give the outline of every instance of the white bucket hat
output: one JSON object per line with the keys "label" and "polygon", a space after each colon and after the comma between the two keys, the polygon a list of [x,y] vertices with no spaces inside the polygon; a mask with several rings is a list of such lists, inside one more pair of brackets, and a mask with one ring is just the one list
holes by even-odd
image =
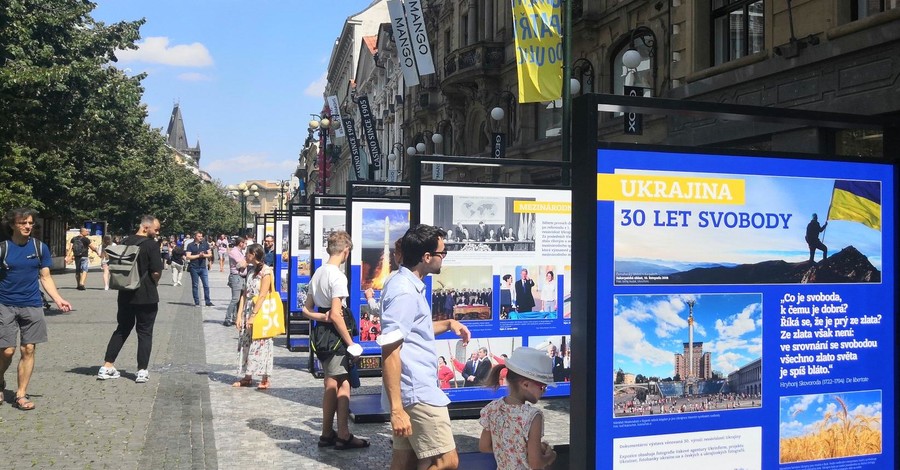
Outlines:
{"label": "white bucket hat", "polygon": [[510,357],[506,360],[505,364],[508,369],[517,374],[524,377],[549,386],[555,386],[555,382],[552,374],[552,361],[545,353],[536,349],[528,347],[520,347],[513,351]]}

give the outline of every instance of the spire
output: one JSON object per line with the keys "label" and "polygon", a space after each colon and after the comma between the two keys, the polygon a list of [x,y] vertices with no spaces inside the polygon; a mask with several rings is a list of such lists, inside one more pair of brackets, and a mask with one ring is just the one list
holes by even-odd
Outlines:
{"label": "spire", "polygon": [[187,141],[182,115],[180,109],[179,103],[175,103],[167,130],[167,144],[171,147],[179,151],[184,151],[190,148]]}

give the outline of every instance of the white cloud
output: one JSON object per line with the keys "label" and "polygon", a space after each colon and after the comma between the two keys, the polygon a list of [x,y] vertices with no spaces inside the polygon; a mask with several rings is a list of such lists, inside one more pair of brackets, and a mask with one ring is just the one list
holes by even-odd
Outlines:
{"label": "white cloud", "polygon": [[617,316],[614,319],[614,343],[613,347],[616,354],[628,357],[637,363],[648,363],[654,366],[658,366],[668,364],[673,364],[674,358],[672,353],[655,347],[646,340],[641,329],[634,325],[624,318]]}
{"label": "white cloud", "polygon": [[121,63],[137,62],[152,63],[185,67],[205,67],[213,65],[213,60],[208,50],[202,43],[196,42],[191,44],[169,46],[169,37],[148,37],[142,42],[137,43],[138,50],[122,50],[116,51],[116,57]]}
{"label": "white cloud", "polygon": [[811,403],[823,403],[824,396],[820,394],[815,394],[813,395],[809,395],[801,396],[798,402],[793,404],[788,410],[788,412],[792,417],[799,413],[806,411]]}
{"label": "white cloud", "polygon": [[742,366],[749,362],[748,358],[740,354],[732,352],[727,352],[723,354],[718,354],[714,357],[716,358],[715,368],[726,375],[738,369]]}
{"label": "white cloud", "polygon": [[304,96],[316,97],[320,98],[323,97],[325,89],[327,82],[327,72],[323,72],[320,77],[308,85],[304,91]]}
{"label": "white cloud", "polygon": [[201,73],[195,72],[190,72],[184,73],[178,75],[177,77],[179,80],[196,82],[201,81],[210,81],[212,78],[209,76]]}
{"label": "white cloud", "polygon": [[719,334],[723,338],[737,338],[746,333],[756,330],[756,322],[752,316],[761,310],[759,303],[754,303],[747,306],[739,313],[726,318],[724,321],[720,319],[716,320],[715,327]]}

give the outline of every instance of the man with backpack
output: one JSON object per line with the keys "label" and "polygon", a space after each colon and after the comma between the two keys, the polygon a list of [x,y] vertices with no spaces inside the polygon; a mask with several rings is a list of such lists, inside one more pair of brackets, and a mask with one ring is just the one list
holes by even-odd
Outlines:
{"label": "man with backpack", "polygon": [[18,367],[18,384],[13,405],[23,411],[35,409],[27,393],[27,388],[34,368],[35,344],[48,341],[48,337],[40,288],[41,284],[63,313],[71,310],[71,304],[61,297],[50,273],[52,262],[49,247],[31,237],[34,226],[35,211],[27,208],[17,208],[7,213],[0,227],[7,235],[11,229],[11,239],[0,242],[0,397],[6,388],[5,373],[11,363],[17,341],[16,334],[20,335],[20,359]]}
{"label": "man with backpack", "polygon": [[146,383],[149,379],[148,367],[152,346],[152,335],[158,308],[159,297],[157,288],[163,267],[159,246],[154,240],[160,229],[160,222],[153,216],[145,214],[135,235],[127,238],[122,244],[139,247],[136,259],[138,274],[140,281],[136,289],[120,289],[118,293],[117,329],[111,335],[105,355],[105,364],[98,370],[97,380],[117,379],[121,376],[113,364],[132,329],[136,330],[138,338],[136,383]]}
{"label": "man with backpack", "polygon": [[66,258],[67,264],[74,259],[76,270],[76,281],[78,290],[85,290],[85,286],[87,275],[89,268],[89,251],[92,250],[100,257],[100,251],[92,242],[88,237],[90,232],[87,228],[80,228],[80,234],[74,237],[70,241],[70,249],[69,254]]}

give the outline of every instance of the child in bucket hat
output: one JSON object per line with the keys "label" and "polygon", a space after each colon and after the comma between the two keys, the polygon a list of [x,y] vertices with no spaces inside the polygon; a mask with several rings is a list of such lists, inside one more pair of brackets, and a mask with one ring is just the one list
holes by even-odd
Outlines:
{"label": "child in bucket hat", "polygon": [[498,389],[501,372],[506,369],[507,396],[493,401],[482,409],[479,422],[484,428],[479,441],[479,451],[484,452],[494,452],[498,470],[541,469],[549,467],[555,461],[556,453],[549,444],[542,442],[543,432],[543,416],[541,410],[533,406],[541,397],[548,386],[554,386],[551,360],[541,351],[527,347],[520,347],[514,351],[504,364],[498,364],[492,368],[487,384]]}

